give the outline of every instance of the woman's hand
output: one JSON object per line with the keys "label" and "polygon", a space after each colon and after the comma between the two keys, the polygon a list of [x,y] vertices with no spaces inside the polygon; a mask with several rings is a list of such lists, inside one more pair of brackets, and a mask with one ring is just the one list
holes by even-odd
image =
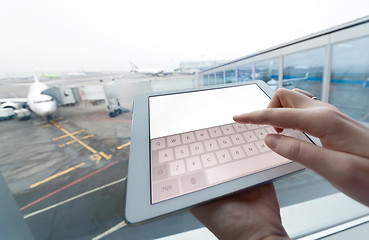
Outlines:
{"label": "woman's hand", "polygon": [[192,214],[220,239],[227,239],[231,240],[244,239],[289,239],[282,225],[279,211],[280,209],[273,185],[272,183],[247,190],[222,199],[200,205],[190,210]]}
{"label": "woman's hand", "polygon": [[264,124],[274,126],[277,132],[281,133],[284,128],[297,129],[305,132],[320,139],[322,143],[322,147],[280,134],[271,134],[266,137],[265,142],[275,152],[287,158],[300,163],[313,170],[329,181],[338,189],[360,202],[369,206],[369,129],[363,125],[349,117],[337,108],[329,104],[312,99],[310,94],[300,90],[293,91],[284,89],[279,89],[275,93],[267,109],[234,116],[234,120],[239,123]]}

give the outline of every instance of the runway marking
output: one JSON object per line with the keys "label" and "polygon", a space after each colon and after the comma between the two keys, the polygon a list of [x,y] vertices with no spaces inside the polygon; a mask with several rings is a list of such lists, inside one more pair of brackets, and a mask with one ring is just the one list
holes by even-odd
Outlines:
{"label": "runway marking", "polygon": [[55,208],[64,204],[72,201],[87,195],[103,189],[121,182],[125,181],[127,177],[120,179],[110,183],[104,185],[94,189],[88,191],[63,201],[52,205],[48,207],[42,209],[26,215],[23,217],[26,219],[28,218],[36,215],[49,210]]}
{"label": "runway marking", "polygon": [[127,143],[117,147],[118,151],[119,150],[130,145],[131,143],[132,142],[127,142]]}
{"label": "runway marking", "polygon": [[52,120],[50,120],[50,123],[60,130],[73,139],[81,145],[90,151],[95,154],[97,151],[86,144],[80,140],[78,139],[73,135],[56,123]]}
{"label": "runway marking", "polygon": [[68,122],[68,120],[62,120],[58,122],[55,123],[59,124]]}
{"label": "runway marking", "polygon": [[[78,140],[82,140],[92,137],[94,137],[94,134],[92,134],[82,137],[79,139]],[[72,140],[72,141],[67,142],[64,144],[68,145],[72,143],[77,142],[77,140]]]}
{"label": "runway marking", "polygon": [[110,160],[112,156],[112,154],[105,154],[105,153],[101,151],[98,154],[96,150],[86,144],[82,141],[80,141],[94,136],[94,134],[91,134],[83,137],[79,139],[74,136],[77,133],[81,132],[82,130],[71,133],[66,130],[56,123],[54,121],[50,120],[51,124],[52,124],[57,128],[66,134],[62,136],[57,138],[52,138],[54,139],[52,140],[56,139],[55,140],[66,137],[71,137],[73,140],[66,143],[60,144],[57,146],[61,147],[65,147],[65,145],[68,145],[72,143],[77,142],[94,154],[89,157],[92,161],[95,161],[97,165],[98,164],[100,163],[101,157],[103,157],[107,160]]}
{"label": "runway marking", "polygon": [[85,165],[84,161],[83,163],[81,163],[75,166],[58,173],[55,174],[43,180],[31,185],[30,186],[31,189],[36,187],[42,184],[54,179],[58,177],[66,174],[76,169]]}
{"label": "runway marking", "polygon": [[[54,141],[68,137],[70,136],[68,135],[63,135],[59,137],[55,137],[51,139]],[[85,131],[85,129],[81,129],[81,130],[73,132],[73,133],[70,134],[72,135],[76,135],[77,134]]]}
{"label": "runway marking", "polygon": [[110,160],[112,156],[111,154],[107,155],[103,152],[99,152],[99,154],[105,158],[105,159]]}
{"label": "runway marking", "polygon": [[103,152],[99,152],[97,155],[97,153],[92,155],[91,154],[89,158],[91,159],[91,160],[96,162],[96,164],[99,164],[101,159],[101,156],[105,158],[106,160],[110,160],[112,156],[112,154],[107,155]]}
{"label": "runway marking", "polygon": [[97,240],[101,239],[114,232],[121,228],[125,227],[127,224],[124,220],[123,221],[119,223],[113,227],[104,232],[97,236],[91,239],[93,240]]}
{"label": "runway marking", "polygon": [[38,126],[36,125],[40,125],[46,123],[48,121],[43,120],[45,121],[35,122],[34,125]]}
{"label": "runway marking", "polygon": [[56,190],[38,199],[33,202],[26,205],[19,209],[21,211],[40,202],[53,195],[76,184],[95,174],[96,174],[114,165],[120,161],[118,160],[114,162],[113,162],[106,166],[102,168],[97,170],[94,172],[87,175],[83,177]]}
{"label": "runway marking", "polygon": [[54,121],[57,121],[61,120],[62,122],[63,118],[59,117],[57,118],[53,118]]}

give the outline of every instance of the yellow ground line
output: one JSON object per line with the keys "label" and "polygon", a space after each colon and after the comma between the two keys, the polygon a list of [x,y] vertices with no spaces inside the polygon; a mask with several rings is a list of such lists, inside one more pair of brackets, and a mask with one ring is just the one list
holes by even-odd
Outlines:
{"label": "yellow ground line", "polygon": [[119,150],[125,147],[130,145],[131,142],[129,142],[127,143],[117,147],[118,151]]}
{"label": "yellow ground line", "polygon": [[61,117],[57,118],[53,118],[54,122],[55,121],[63,120],[63,118],[59,118]]}
{"label": "yellow ground line", "polygon": [[56,127],[62,131],[67,135],[78,142],[79,143],[84,147],[90,151],[95,154],[97,151],[92,148],[80,140],[78,139],[66,130],[54,122],[55,121],[50,120],[51,124],[52,124]]}
{"label": "yellow ground line", "polygon": [[[94,134],[91,134],[86,136],[79,138],[81,139],[77,139],[79,140],[88,139],[86,138],[94,137]],[[71,140],[73,141],[66,142],[66,145],[68,145],[72,143],[76,142],[76,140]]]}
{"label": "yellow ground line", "polygon": [[51,176],[50,177],[36,183],[32,185],[30,185],[30,187],[31,189],[36,187],[51,180],[68,173],[76,169],[85,165],[84,161],[83,163],[81,163],[64,171],[58,173]]}
{"label": "yellow ground line", "polygon": [[33,123],[36,125],[40,125],[44,123],[46,123],[46,121],[42,121],[38,122]]}
{"label": "yellow ground line", "polygon": [[[66,137],[70,137],[67,135],[63,135],[59,137],[56,137],[52,138],[53,141],[61,139]],[[81,130],[71,133],[72,135],[76,135],[77,134],[85,131],[85,129],[81,129]]]}
{"label": "yellow ground line", "polygon": [[69,121],[67,120],[64,120],[57,122],[57,124],[65,123]]}

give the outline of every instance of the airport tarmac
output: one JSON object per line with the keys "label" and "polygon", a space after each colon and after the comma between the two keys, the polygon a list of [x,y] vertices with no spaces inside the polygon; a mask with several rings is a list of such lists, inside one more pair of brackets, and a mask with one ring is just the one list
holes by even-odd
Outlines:
{"label": "airport tarmac", "polygon": [[[105,104],[93,105],[87,102],[67,107],[60,107],[54,117],[49,122],[33,113],[31,119],[26,121],[10,120],[0,122],[0,130],[2,141],[0,149],[0,170],[6,181],[28,225],[36,239],[90,239],[110,229],[123,221],[123,213],[125,185],[129,155],[132,115],[132,105],[133,99],[123,97],[119,99],[122,106],[130,111],[110,118]],[[183,77],[169,76],[171,77],[135,77],[118,80],[131,83],[149,81],[154,90],[168,90],[175,86],[184,88],[192,85],[191,77],[187,77],[183,86],[174,83],[182,82]],[[12,96],[25,97],[29,83],[18,83],[14,85],[7,83],[1,84],[8,87],[6,91],[2,86],[0,97],[7,97]],[[89,79],[68,81],[75,85],[96,82],[100,77]]]}
{"label": "airport tarmac", "polygon": [[[154,239],[169,236],[203,227],[187,210],[182,212],[135,226],[127,226],[123,219],[125,187],[130,146],[133,94],[126,95],[127,89],[141,91],[162,91],[175,89],[196,87],[196,79],[192,76],[142,77],[133,76],[116,80],[114,87],[121,96],[117,96],[122,106],[130,111],[111,118],[105,104],[94,105],[90,102],[82,102],[74,106],[60,107],[54,117],[49,122],[32,113],[32,119],[24,121],[12,120],[0,121],[0,130],[2,141],[0,148],[0,169],[35,239]],[[276,181],[275,185],[278,199],[281,207],[287,206],[332,194],[337,191],[325,181],[307,170],[298,174]],[[8,83],[0,82],[0,97],[25,97],[30,83]],[[110,76],[102,76],[57,83],[69,86],[101,84],[100,80],[111,82]],[[149,86],[149,88],[139,89],[131,86]],[[311,179],[307,186],[305,179]]]}

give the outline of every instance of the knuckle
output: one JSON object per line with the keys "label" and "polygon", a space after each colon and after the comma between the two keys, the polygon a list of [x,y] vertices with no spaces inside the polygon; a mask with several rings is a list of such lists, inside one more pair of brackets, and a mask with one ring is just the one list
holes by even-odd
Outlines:
{"label": "knuckle", "polygon": [[317,119],[324,119],[323,123],[324,122],[327,126],[325,127],[330,128],[331,128],[333,125],[336,130],[342,123],[342,118],[343,116],[341,111],[334,107],[326,107],[319,109],[319,111],[317,113]]}
{"label": "knuckle", "polygon": [[276,90],[274,94],[274,95],[279,96],[283,96],[286,92],[290,91],[289,90],[282,88],[280,88]]}
{"label": "knuckle", "polygon": [[301,142],[299,140],[291,138],[292,137],[286,137],[283,145],[286,147],[284,147],[286,150],[286,157],[291,159],[294,160],[294,158],[298,158],[301,156],[302,148]]}
{"label": "knuckle", "polygon": [[337,112],[336,109],[332,108],[324,107],[326,108],[321,108],[320,111],[323,117],[329,117],[331,118],[335,116],[336,114],[337,116]]}

